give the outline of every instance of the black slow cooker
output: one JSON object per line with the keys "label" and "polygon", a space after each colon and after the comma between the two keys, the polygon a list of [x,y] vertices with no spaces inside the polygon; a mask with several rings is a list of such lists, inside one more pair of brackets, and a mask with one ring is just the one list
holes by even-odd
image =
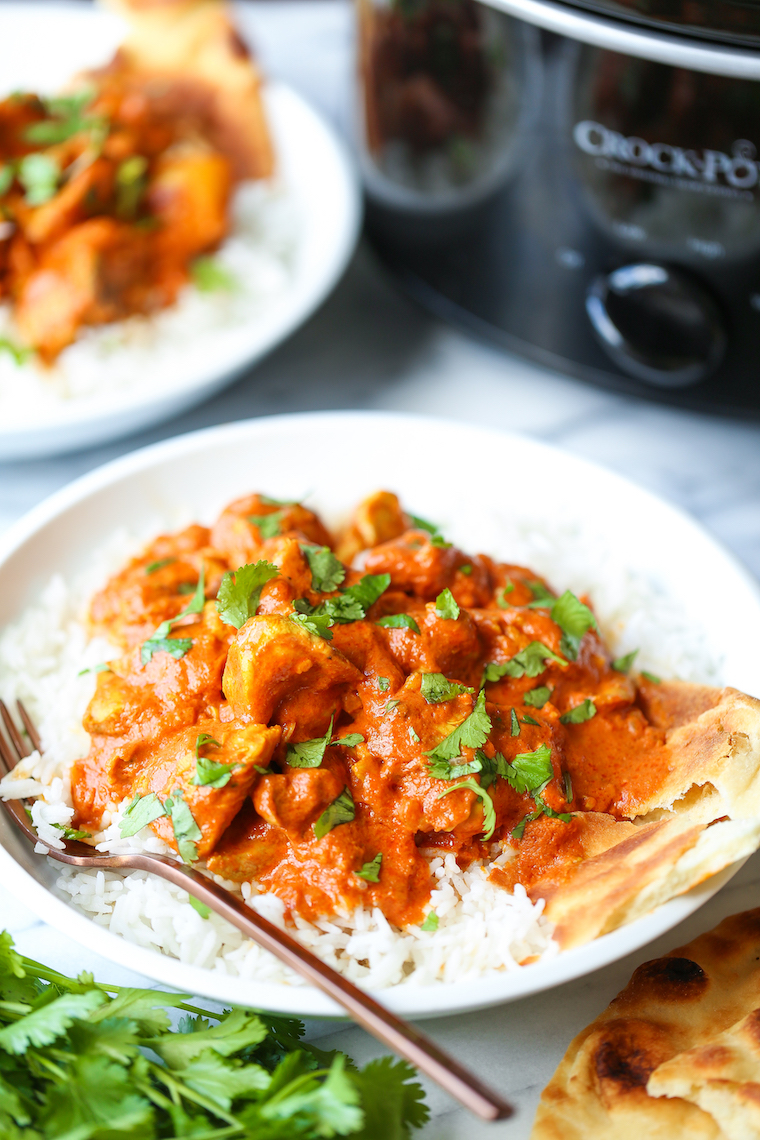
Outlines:
{"label": "black slow cooker", "polygon": [[362,155],[369,235],[381,257],[408,291],[436,313],[534,360],[601,385],[698,408],[741,414],[760,412],[760,3],[737,0],[580,0],[575,5],[527,0],[359,0],[360,72],[363,96]]}

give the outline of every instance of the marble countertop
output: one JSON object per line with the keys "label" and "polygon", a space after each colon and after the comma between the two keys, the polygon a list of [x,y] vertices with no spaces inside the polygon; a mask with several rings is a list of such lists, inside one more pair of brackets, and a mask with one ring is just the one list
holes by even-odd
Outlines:
{"label": "marble countertop", "polygon": [[[760,576],[760,426],[696,415],[625,398],[533,367],[438,324],[393,290],[367,249],[360,248],[338,289],[307,325],[247,376],[208,403],[170,423],[107,447],[50,459],[0,465],[0,530],[73,478],[114,457],[156,440],[212,424],[278,412],[349,408],[420,412],[520,431],[606,465],[691,513],[756,574]],[[685,942],[731,913],[756,905],[760,870],[759,854],[703,909],[654,944],[589,977],[499,1009],[427,1023],[431,1035],[512,1098],[519,1111],[513,1120],[496,1125],[479,1124],[436,1089],[428,1090],[433,1119],[422,1135],[434,1140],[526,1140],[537,1098],[573,1035],[589,1022],[627,981],[636,964]],[[308,4],[262,2],[246,8],[243,15],[269,72],[287,79],[344,129],[350,82],[350,11],[340,0],[313,0]],[[10,929],[21,951],[70,972],[91,968],[98,979],[141,984],[145,981],[109,964],[45,925],[0,887],[0,926]],[[382,1052],[361,1030],[321,1024],[309,1028],[362,1061]]]}

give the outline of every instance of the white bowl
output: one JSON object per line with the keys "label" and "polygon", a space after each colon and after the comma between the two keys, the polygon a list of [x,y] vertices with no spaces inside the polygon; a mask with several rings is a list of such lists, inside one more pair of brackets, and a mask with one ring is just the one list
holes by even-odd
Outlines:
{"label": "white bowl", "polygon": [[[18,522],[0,541],[0,628],[37,596],[53,571],[73,577],[118,524],[142,536],[193,518],[209,522],[226,502],[252,489],[289,499],[315,489],[308,502],[330,519],[342,515],[364,495],[382,486],[397,490],[411,510],[440,523],[446,535],[467,550],[489,552],[505,558],[531,534],[552,534],[560,546],[534,544],[542,570],[558,588],[601,582],[591,593],[602,622],[615,633],[614,595],[621,590],[650,590],[658,622],[686,621],[695,651],[715,662],[713,679],[760,693],[760,592],[749,574],[692,520],[640,488],[599,467],[523,437],[410,416],[346,412],[272,417],[208,429],[143,449],[96,470],[51,497]],[[337,1015],[334,1004],[312,988],[253,982],[189,965],[124,941],[79,913],[54,892],[56,869],[33,851],[0,812],[0,877],[6,886],[44,919],[100,954],[169,985],[224,1001],[304,1015]],[[651,914],[587,945],[494,979],[424,987],[405,985],[378,992],[387,1004],[408,1016],[425,1017],[464,1011],[516,999],[585,974],[646,944],[696,910],[739,868],[735,865],[686,895],[666,903]],[[557,548],[563,550],[566,580],[550,574]]]}
{"label": "white bowl", "polygon": [[[190,358],[162,363],[151,376],[140,368],[139,385],[74,396],[65,402],[20,408],[0,406],[0,454],[7,461],[75,450],[118,438],[179,414],[227,385],[297,329],[329,294],[345,269],[357,241],[361,217],[361,198],[353,162],[337,134],[301,97],[284,84],[273,82],[264,87],[264,100],[277,154],[278,175],[292,208],[296,233],[291,280],[285,288],[254,307],[250,318],[207,335]],[[4,3],[0,5],[0,90],[59,91],[77,71],[106,61],[120,41],[123,25],[114,16],[76,4]]]}

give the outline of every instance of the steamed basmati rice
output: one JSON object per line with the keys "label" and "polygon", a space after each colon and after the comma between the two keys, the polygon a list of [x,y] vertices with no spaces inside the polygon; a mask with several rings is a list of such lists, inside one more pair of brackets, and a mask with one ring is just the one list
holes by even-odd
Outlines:
{"label": "steamed basmati rice", "polygon": [[[512,894],[490,883],[487,868],[477,865],[461,871],[453,855],[431,854],[431,870],[437,882],[430,901],[439,922],[436,931],[393,927],[377,908],[363,907],[311,923],[299,917],[286,923],[281,900],[248,884],[219,883],[241,892],[249,906],[292,933],[331,965],[367,988],[440,984],[490,977],[558,953],[541,901],[533,904],[519,884]],[[23,698],[39,728],[44,751],[27,757],[0,785],[4,796],[36,797],[31,814],[39,835],[57,847],[73,815],[68,774],[72,762],[87,752],[89,740],[80,722],[94,688],[93,672],[81,672],[116,654],[104,639],[88,639],[82,618],[90,595],[140,544],[120,534],[72,588],[59,577],[52,579],[40,598],[0,639],[0,695],[8,702]],[[610,564],[605,552],[574,541],[574,535],[510,527],[506,522],[498,546],[548,577],[555,587],[590,593],[609,643],[620,653],[639,646],[642,667],[696,681],[720,682],[720,665],[673,598],[657,592],[652,583]],[[119,873],[57,866],[56,890],[100,925],[143,947],[150,947],[191,964],[258,981],[300,984],[299,978],[215,914],[203,919],[190,903],[188,892],[143,872]],[[125,805],[114,804],[97,839],[100,850],[118,853],[137,850],[166,854],[170,850],[148,827],[135,837],[120,838],[118,823]],[[512,855],[493,846],[494,862],[505,863]]]}

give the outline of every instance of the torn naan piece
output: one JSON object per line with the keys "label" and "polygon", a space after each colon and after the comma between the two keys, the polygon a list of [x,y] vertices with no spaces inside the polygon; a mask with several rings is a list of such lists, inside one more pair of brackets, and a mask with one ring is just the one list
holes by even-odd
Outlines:
{"label": "torn naan piece", "polygon": [[105,0],[106,5],[128,20],[128,32],[112,63],[91,76],[101,88],[112,75],[123,86],[127,80],[134,86],[136,98],[146,92],[154,105],[161,105],[175,118],[184,112],[188,119],[202,122],[202,136],[230,160],[235,180],[267,178],[274,172],[274,154],[261,99],[261,78],[247,47],[234,26],[228,5],[222,0]]}
{"label": "torn naan piece", "polygon": [[711,1115],[729,1140],[758,1140],[760,1136],[760,1008],[754,1010],[730,1029],[717,1035],[704,1044],[676,1056],[658,1067],[649,1079],[647,1090],[651,1097],[680,1098],[695,1105]]}
{"label": "torn naan piece", "polygon": [[529,825],[511,863],[494,871],[491,878],[509,890],[520,881],[533,901],[545,899],[545,914],[555,925],[554,938],[564,950],[579,945],[648,913],[665,901],[687,891],[739,859],[745,858],[760,846],[760,820],[727,820],[710,825],[692,820],[688,815],[671,814],[647,823],[621,822],[604,813],[576,812],[569,824],[543,816]]}
{"label": "torn naan piece", "polygon": [[575,1038],[542,1095],[530,1140],[632,1140],[668,1140],[682,1136],[720,1140],[726,1135],[708,1112],[682,1098],[649,1096],[646,1087],[653,1073],[666,1062],[724,1033],[760,1004],[760,908],[727,918],[715,929],[665,957],[644,964],[636,970],[629,984],[601,1015]]}

